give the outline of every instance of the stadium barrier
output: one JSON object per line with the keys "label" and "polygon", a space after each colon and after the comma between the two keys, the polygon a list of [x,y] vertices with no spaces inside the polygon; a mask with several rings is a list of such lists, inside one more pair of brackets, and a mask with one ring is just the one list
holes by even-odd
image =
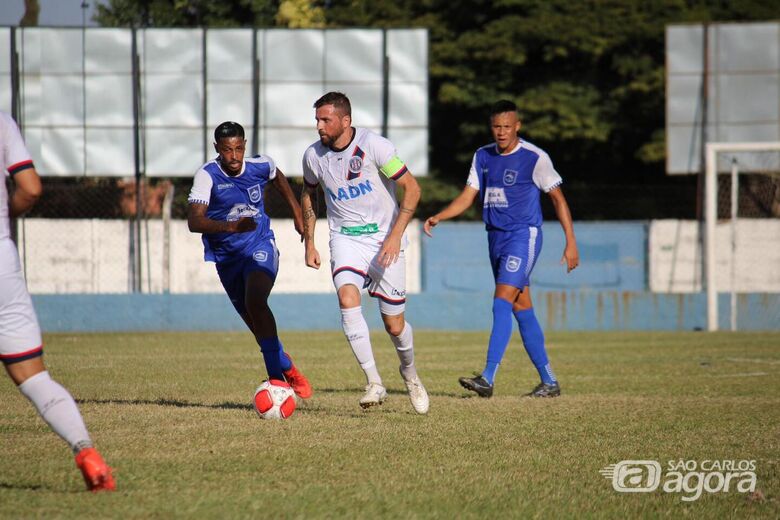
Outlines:
{"label": "stadium barrier", "polygon": [[[546,330],[701,330],[706,328],[706,297],[699,287],[676,282],[670,284],[676,291],[652,291],[648,273],[658,277],[691,271],[668,266],[696,262],[698,257],[690,252],[692,237],[691,225],[683,222],[678,227],[685,231],[675,235],[668,231],[669,221],[651,222],[576,223],[582,266],[568,275],[559,263],[564,241],[559,225],[552,221],[545,226],[544,245],[532,278],[536,311]],[[33,297],[44,330],[52,332],[101,331],[216,330],[243,330],[244,326],[218,285],[212,266],[203,262],[196,235],[186,233],[189,254],[170,254],[176,270],[197,281],[196,269],[204,269],[210,285],[200,287],[200,294],[164,293],[43,294],[34,292]],[[444,223],[436,228],[434,238],[421,237],[419,221],[412,226],[409,268],[413,293],[407,303],[408,318],[417,328],[445,330],[488,330],[491,323],[492,277],[487,259],[485,231],[480,223]],[[298,330],[339,329],[340,319],[335,296],[331,287],[326,257],[319,272],[302,266],[300,244],[295,242],[287,221],[275,222],[283,257],[290,260],[282,269],[290,279],[307,276],[316,277],[306,282],[311,290],[284,290],[280,284],[271,296],[271,304],[281,329]],[[748,280],[763,275],[765,290],[741,294],[739,298],[738,330],[780,330],[780,290],[776,271],[780,261],[780,252],[772,251],[753,267]],[[366,297],[364,304],[370,327],[381,328],[375,301]],[[323,234],[317,239],[321,253],[327,253],[327,240]],[[729,294],[720,294],[719,302],[725,309],[729,304]],[[324,221],[317,226],[318,232],[326,233],[327,227]],[[34,260],[28,248],[27,269]],[[664,287],[661,277],[651,285]],[[659,261],[665,270],[650,268]],[[73,265],[69,270],[76,277],[78,267]],[[724,328],[730,318],[723,313]],[[686,254],[673,254],[677,248]]]}

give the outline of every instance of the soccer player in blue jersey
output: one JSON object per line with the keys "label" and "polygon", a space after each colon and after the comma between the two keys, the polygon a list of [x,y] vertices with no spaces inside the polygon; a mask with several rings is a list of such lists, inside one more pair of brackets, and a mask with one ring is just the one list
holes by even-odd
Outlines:
{"label": "soccer player in blue jersey", "polygon": [[432,237],[431,230],[441,221],[456,217],[470,207],[478,195],[482,201],[484,222],[488,233],[489,255],[495,282],[493,306],[493,321],[485,367],[480,375],[459,378],[460,385],[482,397],[492,397],[497,371],[512,334],[512,315],[516,319],[525,348],[542,381],[527,395],[531,397],[555,397],[560,395],[560,386],[551,368],[545,348],[543,332],[533,310],[529,284],[529,278],[542,246],[542,216],[539,193],[544,192],[549,195],[566,237],[566,244],[561,261],[570,273],[580,263],[571,216],[566,200],[560,187],[562,180],[545,151],[517,136],[521,126],[516,106],[512,101],[502,100],[492,105],[490,121],[494,143],[479,148],[474,155],[467,183],[462,192],[442,211],[426,220],[423,232]]}
{"label": "soccer player in blue jersey", "polygon": [[292,210],[296,232],[303,234],[303,223],[301,209],[285,177],[269,156],[260,155],[245,159],[245,136],[243,127],[236,122],[224,122],[216,128],[214,135],[217,158],[205,164],[196,173],[189,197],[188,222],[190,231],[203,234],[206,261],[215,261],[219,278],[233,305],[253,333],[260,347],[269,379],[287,380],[299,397],[308,399],[312,394],[312,387],[285,352],[278,336],[275,319],[267,301],[277,274],[279,256],[269,218],[264,211],[264,189],[269,182],[276,188]]}

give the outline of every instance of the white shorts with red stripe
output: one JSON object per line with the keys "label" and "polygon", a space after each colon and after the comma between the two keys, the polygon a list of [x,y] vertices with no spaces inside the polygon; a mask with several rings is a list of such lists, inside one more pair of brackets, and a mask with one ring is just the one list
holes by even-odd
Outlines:
{"label": "white shorts with red stripe", "polygon": [[403,313],[405,308],[405,256],[402,250],[397,261],[386,269],[377,263],[377,256],[382,244],[382,240],[372,235],[354,236],[333,233],[330,240],[331,268],[334,285],[337,291],[343,286],[349,284],[355,285],[359,290],[366,289],[369,295],[378,299],[381,314],[392,316]]}
{"label": "white shorts with red stripe", "polygon": [[[12,270],[0,269],[0,359],[5,365],[37,357],[42,355],[42,340],[39,324],[21,270]],[[19,261],[16,249],[12,242],[7,240],[0,240],[0,264],[7,266],[18,265]]]}

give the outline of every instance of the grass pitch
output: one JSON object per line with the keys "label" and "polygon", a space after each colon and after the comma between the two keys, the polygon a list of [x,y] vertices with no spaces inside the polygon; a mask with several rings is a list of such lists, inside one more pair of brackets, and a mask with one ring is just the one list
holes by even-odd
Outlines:
{"label": "grass pitch", "polygon": [[[46,362],[51,374],[74,394],[97,445],[116,472],[117,493],[87,494],[67,448],[47,427],[6,377],[0,378],[0,517],[231,518],[283,517],[288,518],[681,517],[779,517],[780,509],[780,333],[630,333],[548,334],[548,350],[565,395],[552,401],[521,398],[538,379],[515,334],[500,371],[493,399],[469,397],[456,380],[483,366],[487,333],[416,332],[417,365],[432,398],[428,417],[414,414],[397,371],[397,358],[385,333],[373,333],[375,354],[390,395],[385,405],[365,413],[357,407],[364,380],[341,333],[283,333],[285,346],[312,382],[316,393],[287,421],[261,421],[250,407],[251,395],[262,377],[259,352],[248,333],[54,334],[46,336]],[[625,459],[658,460],[665,469],[669,460],[756,460],[757,493],[705,493],[695,502],[683,502],[680,493],[617,493],[598,470]]]}

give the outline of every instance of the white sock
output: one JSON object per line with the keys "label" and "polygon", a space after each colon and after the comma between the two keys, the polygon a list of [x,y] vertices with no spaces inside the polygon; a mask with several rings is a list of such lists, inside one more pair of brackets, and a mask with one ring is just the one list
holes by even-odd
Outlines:
{"label": "white sock", "polygon": [[75,401],[68,391],[50,377],[47,371],[42,371],[27,379],[18,387],[22,394],[30,400],[36,408],[43,419],[52,429],[56,433],[67,442],[75,454],[82,449],[93,445]]}
{"label": "white sock", "polygon": [[401,364],[401,370],[402,376],[406,379],[412,379],[417,376],[416,368],[414,364],[413,331],[412,326],[406,321],[404,327],[399,336],[389,335],[394,345]]}
{"label": "white sock", "polygon": [[358,362],[365,373],[368,383],[374,383],[383,384],[376,367],[371,345],[368,326],[362,314],[362,310],[360,306],[351,308],[341,308],[342,320],[342,326],[346,337]]}

